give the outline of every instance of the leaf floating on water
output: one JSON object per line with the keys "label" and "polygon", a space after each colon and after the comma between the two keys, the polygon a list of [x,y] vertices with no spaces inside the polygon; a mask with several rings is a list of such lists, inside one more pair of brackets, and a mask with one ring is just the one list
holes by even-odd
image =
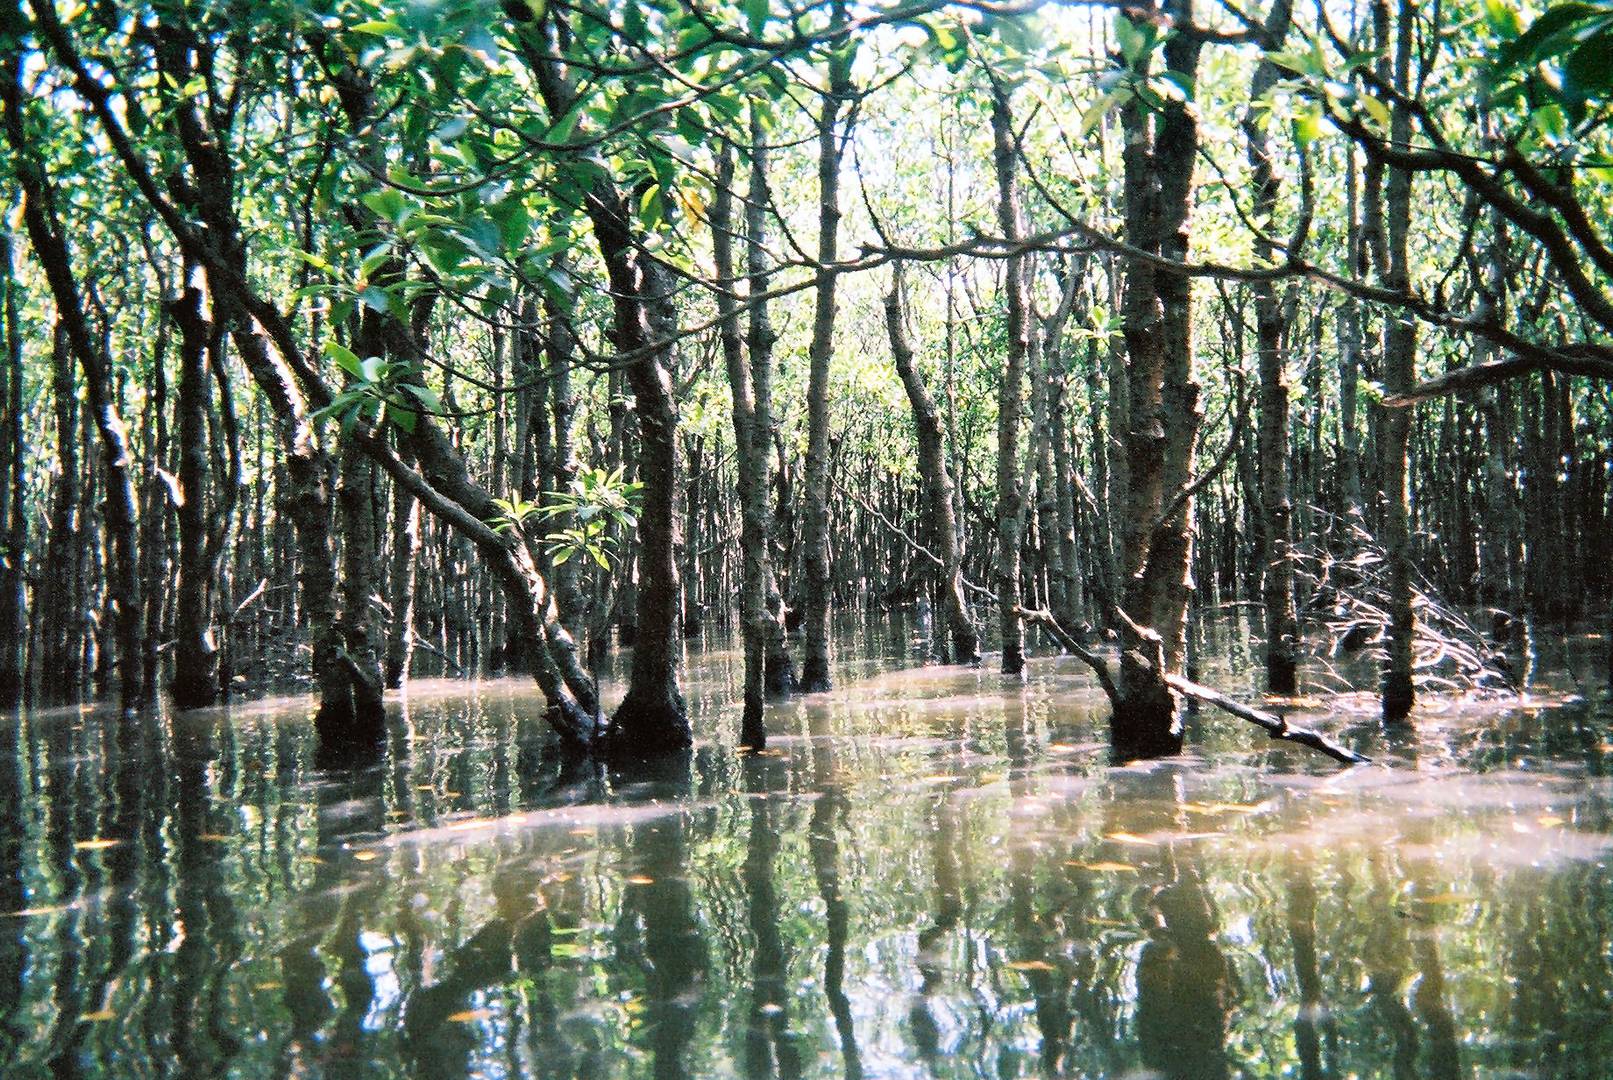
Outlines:
{"label": "leaf floating on water", "polygon": [[1072,860],[1065,864],[1091,871],[1103,873],[1117,873],[1121,872],[1132,873],[1139,872],[1135,866],[1124,863],[1112,861],[1102,861],[1088,862]]}
{"label": "leaf floating on water", "polygon": [[1263,812],[1269,808],[1269,803],[1245,804],[1221,802],[1190,802],[1182,804],[1182,809],[1190,813],[1203,815],[1236,814],[1251,815]]}
{"label": "leaf floating on water", "polygon": [[1159,841],[1127,832],[1120,831],[1107,834],[1105,838],[1116,842],[1141,846],[1158,846]]}
{"label": "leaf floating on water", "polygon": [[493,1015],[492,1010],[484,1008],[473,1009],[460,1011],[449,1015],[446,1020],[452,1023],[472,1023],[487,1019]]}
{"label": "leaf floating on water", "polygon": [[645,875],[636,875],[626,878],[627,883],[637,885],[647,885],[652,884],[656,881],[653,877]]}
{"label": "leaf floating on water", "polygon": [[76,850],[103,850],[117,846],[123,842],[119,839],[107,838],[96,838],[77,842],[73,845]]}
{"label": "leaf floating on water", "polygon": [[79,1019],[82,1022],[100,1022],[109,1021],[115,1019],[117,1014],[112,1010],[108,1009],[105,1009],[94,1012],[80,1014]]}
{"label": "leaf floating on water", "polygon": [[1055,966],[1047,961],[1039,960],[1030,960],[1028,961],[1014,961],[1003,965],[1009,969],[1019,971],[1035,971],[1044,972],[1056,970]]}
{"label": "leaf floating on water", "polygon": [[379,857],[379,853],[373,850],[363,850],[354,852],[353,857],[356,861],[365,862],[374,861]]}
{"label": "leaf floating on water", "polygon": [[1561,825],[1565,823],[1565,819],[1559,816],[1549,814],[1540,816],[1537,820],[1538,824],[1544,827],[1553,827]]}

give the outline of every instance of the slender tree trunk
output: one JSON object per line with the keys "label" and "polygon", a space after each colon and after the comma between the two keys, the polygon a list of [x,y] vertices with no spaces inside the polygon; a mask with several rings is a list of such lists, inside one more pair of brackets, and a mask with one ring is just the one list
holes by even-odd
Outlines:
{"label": "slender tree trunk", "polygon": [[753,424],[754,451],[760,463],[759,481],[766,515],[764,582],[764,600],[766,611],[764,675],[766,694],[779,698],[797,690],[795,664],[789,651],[783,592],[779,584],[780,546],[772,500],[773,477],[772,455],[776,434],[773,407],[773,348],[778,337],[771,324],[765,295],[769,284],[769,258],[766,250],[768,190],[765,133],[761,112],[753,107],[750,113],[750,163],[745,214],[747,291],[752,300],[748,303],[747,344],[753,393]]}
{"label": "slender tree trunk", "polygon": [[206,443],[206,408],[208,381],[206,354],[210,329],[202,314],[202,292],[189,284],[188,275],[184,291],[170,309],[180,333],[180,370],[178,416],[180,500],[177,513],[180,546],[173,676],[170,688],[176,707],[182,710],[212,705],[218,692],[217,657],[213,633],[211,575],[206,564],[208,451]]}
{"label": "slender tree trunk", "polygon": [[393,484],[392,539],[388,592],[391,616],[388,628],[384,672],[385,686],[396,689],[403,687],[409,679],[415,641],[414,626],[416,595],[416,564],[420,548],[420,511],[418,501],[402,484]]}
{"label": "slender tree trunk", "polygon": [[[831,55],[817,125],[819,196],[817,258],[820,268],[816,276],[807,397],[808,442],[804,480],[803,561],[800,585],[803,613],[802,691],[818,692],[830,689],[829,656],[829,613],[832,584],[829,550],[829,499],[830,447],[829,384],[834,342],[837,276],[826,268],[837,259],[839,220],[839,174],[843,148],[840,118],[849,98],[851,54],[839,48]],[[833,0],[831,25],[839,26],[846,20],[845,0]]]}
{"label": "slender tree trunk", "polygon": [[[1260,392],[1258,435],[1266,678],[1269,692],[1288,695],[1296,693],[1300,632],[1294,597],[1292,553],[1292,502],[1290,496],[1289,423],[1289,390],[1285,344],[1289,326],[1284,304],[1273,281],[1261,281],[1252,285]],[[1250,85],[1250,107],[1242,120],[1254,194],[1253,211],[1256,220],[1271,223],[1276,219],[1280,182],[1276,173],[1266,97],[1284,73],[1269,57],[1258,64]],[[1263,51],[1276,52],[1287,38],[1292,11],[1289,0],[1274,0],[1261,33]],[[1274,259],[1273,245],[1263,233],[1255,241],[1255,260],[1264,263]]]}
{"label": "slender tree trunk", "polygon": [[628,692],[614,714],[606,736],[610,752],[638,756],[686,748],[693,741],[685,704],[677,681],[681,660],[681,585],[677,558],[681,485],[677,443],[677,416],[664,345],[649,346],[659,338],[669,339],[676,333],[670,315],[669,281],[653,262],[641,264],[626,239],[625,208],[618,202],[595,218],[595,228],[608,266],[615,299],[617,333],[624,350],[642,353],[626,370],[635,401],[639,435],[638,476],[644,491],[638,524],[637,628]]}
{"label": "slender tree trunk", "polygon": [[[544,344],[547,367],[545,385],[550,399],[552,427],[552,450],[549,473],[552,490],[566,491],[577,477],[579,466],[573,430],[576,410],[576,400],[572,375],[576,344],[569,318],[552,296],[546,296],[544,302],[547,331]],[[585,610],[580,573],[580,560],[573,559],[553,568],[553,587],[561,621],[576,634],[582,628]],[[557,527],[565,527],[569,522],[563,517],[556,520]]]}
{"label": "slender tree trunk", "polygon": [[919,469],[927,515],[931,522],[936,556],[941,560],[940,583],[954,663],[979,664],[979,640],[965,599],[957,525],[953,509],[953,485],[947,466],[940,413],[914,363],[914,354],[906,333],[902,274],[899,262],[885,304],[885,316],[894,362],[911,406],[917,439]]}
{"label": "slender tree trunk", "polygon": [[[1029,292],[1029,256],[1021,254],[1006,259],[1004,276],[1007,310],[1007,352],[998,395],[996,484],[997,488],[996,524],[997,544],[994,582],[997,594],[1002,673],[1019,674],[1024,668],[1023,624],[1019,615],[1023,501],[1019,459],[1019,445],[1026,368],[1033,332]],[[991,123],[994,141],[993,159],[997,183],[999,229],[1010,242],[1022,236],[1025,228],[1017,178],[1018,164],[1008,89],[994,79],[992,86]]]}
{"label": "slender tree trunk", "polygon": [[754,749],[764,745],[766,734],[763,719],[767,651],[770,620],[766,604],[766,581],[768,574],[768,492],[766,482],[768,449],[766,442],[758,437],[753,377],[741,338],[740,307],[733,291],[737,282],[733,252],[734,224],[733,202],[734,156],[732,144],[724,138],[718,151],[716,185],[710,218],[718,292],[721,344],[732,398],[732,420],[735,434],[737,484],[741,515],[740,535],[742,559],[740,599],[741,628],[744,652],[744,678],[741,741]]}
{"label": "slender tree trunk", "polygon": [[5,363],[0,375],[0,711],[21,705],[25,691],[25,565],[27,541],[26,494],[24,448],[23,357],[13,239],[9,230],[0,232],[0,314],[5,322],[3,342]]}
{"label": "slender tree trunk", "polygon": [[[169,468],[168,391],[166,356],[170,320],[164,310],[160,315],[151,357],[152,375],[145,406],[147,420],[145,454],[148,463],[142,496],[140,545],[142,550],[142,579],[150,586],[169,581],[171,565],[169,533],[167,521],[171,490],[165,476]],[[162,587],[149,587],[146,593],[144,679],[154,689],[159,684],[160,644],[166,637],[167,615],[170,608],[170,590]]]}
{"label": "slender tree trunk", "polygon": [[[1411,513],[1409,483],[1409,447],[1413,412],[1408,409],[1387,409],[1380,420],[1380,456],[1384,502],[1383,541],[1389,580],[1389,638],[1382,685],[1382,713],[1385,724],[1404,722],[1414,704],[1413,661],[1415,622],[1413,611]],[[1388,167],[1384,198],[1387,256],[1383,285],[1398,294],[1409,287],[1409,240],[1413,175],[1407,168]],[[1388,317],[1384,351],[1384,386],[1390,395],[1409,391],[1416,382],[1416,324],[1408,313],[1392,313]],[[1394,84],[1409,93],[1415,12],[1411,0],[1400,0],[1394,62]],[[1392,111],[1390,140],[1393,145],[1408,146],[1411,135],[1411,115],[1403,104]],[[1388,0],[1377,0],[1373,10],[1380,29],[1379,42],[1387,45]]]}

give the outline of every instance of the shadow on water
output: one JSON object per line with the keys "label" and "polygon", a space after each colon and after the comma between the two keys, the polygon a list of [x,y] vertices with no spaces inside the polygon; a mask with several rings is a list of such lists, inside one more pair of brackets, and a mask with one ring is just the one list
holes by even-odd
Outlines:
{"label": "shadow on water", "polygon": [[318,770],[303,698],[127,721],[93,710],[38,711],[0,725],[0,1076],[325,1077],[884,1077],[1601,1076],[1611,1058],[1613,712],[1539,687],[1524,702],[1433,702],[1413,733],[1378,736],[1369,704],[1340,701],[1309,721],[1370,747],[1384,765],[1345,772],[1207,714],[1193,718],[1189,753],[1175,760],[1114,768],[1107,759],[1101,696],[1071,663],[1040,658],[1023,684],[983,669],[908,668],[906,631],[865,626],[844,648],[835,691],[773,708],[768,751],[736,752],[739,652],[719,639],[690,657],[688,687],[700,739],[690,755],[630,774],[563,765],[547,755],[538,702],[524,682],[421,683],[393,703],[388,745],[378,766],[349,774]]}

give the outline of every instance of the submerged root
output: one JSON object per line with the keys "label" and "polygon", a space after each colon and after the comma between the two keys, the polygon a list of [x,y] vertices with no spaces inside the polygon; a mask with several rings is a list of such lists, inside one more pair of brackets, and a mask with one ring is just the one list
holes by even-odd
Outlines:
{"label": "submerged root", "polygon": [[[1390,608],[1387,558],[1381,546],[1358,517],[1334,515],[1315,507],[1312,512],[1325,522],[1318,541],[1293,547],[1292,558],[1296,582],[1310,594],[1311,622],[1327,635],[1323,659],[1348,655],[1367,658],[1381,664],[1386,656]],[[1508,660],[1481,631],[1459,613],[1442,602],[1432,584],[1420,576],[1414,583],[1413,605],[1415,613],[1414,668],[1417,684],[1457,691],[1487,689],[1513,691],[1517,689]]]}

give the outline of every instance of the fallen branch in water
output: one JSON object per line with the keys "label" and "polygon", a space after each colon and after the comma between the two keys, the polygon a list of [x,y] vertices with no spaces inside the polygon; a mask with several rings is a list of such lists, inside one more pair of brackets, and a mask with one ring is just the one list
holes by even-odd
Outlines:
{"label": "fallen branch in water", "polygon": [[1166,674],[1163,681],[1173,689],[1187,696],[1213,705],[1233,715],[1262,727],[1271,738],[1295,743],[1309,747],[1347,764],[1370,763],[1370,759],[1333,741],[1320,733],[1308,729],[1292,727],[1283,717],[1248,706],[1216,690],[1193,682],[1181,676]]}
{"label": "fallen branch in water", "polygon": [[[1370,763],[1370,759],[1336,743],[1318,732],[1290,726],[1284,718],[1243,704],[1225,694],[1176,675],[1166,674],[1163,681],[1178,693],[1208,703],[1264,729],[1271,738],[1306,746],[1346,764]],[[1120,695],[1106,659],[1082,645],[1048,610],[1016,607],[1015,614],[1025,621],[1042,627],[1066,651],[1089,667],[1113,706],[1120,707]],[[853,493],[849,496],[919,553],[939,566],[940,560],[908,533]],[[1111,617],[1140,637],[1153,632],[1139,626],[1116,606],[1110,610]],[[995,601],[995,593],[965,580],[965,584]]]}
{"label": "fallen branch in water", "polygon": [[1018,616],[1026,621],[1042,627],[1068,652],[1087,665],[1093,672],[1112,705],[1119,705],[1119,694],[1107,662],[1100,656],[1080,644],[1074,636],[1065,629],[1049,611],[1016,607],[1015,611]]}

